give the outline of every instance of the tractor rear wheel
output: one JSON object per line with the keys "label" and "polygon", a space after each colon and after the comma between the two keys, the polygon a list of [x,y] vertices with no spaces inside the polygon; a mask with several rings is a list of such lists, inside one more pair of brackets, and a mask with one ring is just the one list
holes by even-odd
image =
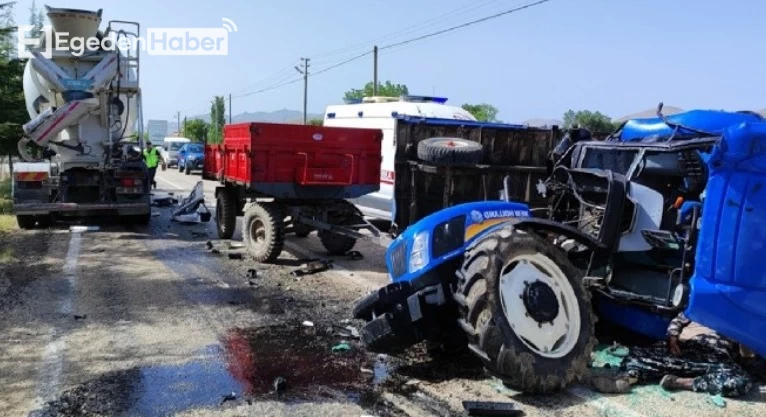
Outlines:
{"label": "tractor rear wheel", "polygon": [[488,234],[471,245],[466,252],[464,262],[457,274],[458,284],[455,299],[460,307],[459,325],[467,332],[470,350],[481,359],[488,371],[498,376],[510,387],[527,393],[545,393],[562,389],[584,375],[595,343],[594,328],[596,319],[591,310],[590,294],[582,284],[583,272],[571,264],[564,253],[538,236],[506,226]]}
{"label": "tractor rear wheel", "polygon": [[[352,203],[342,200],[333,207],[328,209],[327,218],[328,223],[341,226],[359,224],[363,222],[363,218],[360,212]],[[335,233],[325,230],[319,230],[318,235],[323,246],[332,255],[343,255],[352,250],[356,243],[356,238]]]}
{"label": "tractor rear wheel", "polygon": [[236,227],[237,209],[236,199],[233,193],[228,190],[224,189],[218,193],[216,200],[216,225],[218,237],[220,239],[231,239],[234,233]]}
{"label": "tractor rear wheel", "polygon": [[242,233],[245,246],[252,258],[258,262],[267,263],[275,261],[281,253],[284,246],[285,233],[283,212],[278,206],[272,203],[253,203],[247,209],[244,216]]}

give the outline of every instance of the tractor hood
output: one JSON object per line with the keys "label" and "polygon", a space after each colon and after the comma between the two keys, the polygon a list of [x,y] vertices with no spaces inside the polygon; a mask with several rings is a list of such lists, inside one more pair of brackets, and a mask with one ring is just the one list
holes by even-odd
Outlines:
{"label": "tractor hood", "polygon": [[666,116],[666,119],[674,124],[686,127],[691,129],[680,128],[674,135],[675,128],[666,124],[660,117],[628,120],[609,140],[630,142],[635,141],[663,141],[671,139],[688,139],[692,136],[701,136],[695,130],[708,132],[714,135],[721,135],[726,128],[744,123],[762,123],[765,119],[755,112],[734,112],[707,110],[693,110],[686,112]]}

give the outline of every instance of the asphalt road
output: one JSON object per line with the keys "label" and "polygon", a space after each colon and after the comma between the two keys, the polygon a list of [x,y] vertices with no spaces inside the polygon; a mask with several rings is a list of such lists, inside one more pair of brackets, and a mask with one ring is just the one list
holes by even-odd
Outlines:
{"label": "asphalt road", "polygon": [[[636,388],[630,395],[605,396],[578,385],[556,395],[530,396],[511,391],[483,373],[470,358],[427,359],[416,350],[405,358],[381,357],[365,352],[347,327],[360,324],[348,320],[353,300],[387,282],[381,247],[361,241],[356,248],[364,254],[364,260],[335,259],[335,269],[298,278],[289,274],[303,259],[327,257],[314,234],[305,239],[289,237],[285,252],[273,266],[208,252],[205,243],[215,239],[215,224],[183,225],[169,221],[170,208],[157,208],[149,228],[131,228],[105,221],[98,231],[72,233],[65,224],[48,231],[20,231],[0,239],[0,252],[11,246],[14,260],[0,271],[0,416],[239,416],[243,415],[326,416],[463,416],[462,401],[514,401],[529,416],[766,416],[766,391],[762,387],[745,400],[727,400],[724,408],[714,405],[707,396],[691,393],[668,393],[654,386]],[[201,178],[167,170],[159,174],[157,195],[171,191],[181,198]],[[206,197],[212,211],[215,183],[205,182]],[[348,342],[351,351],[332,352],[341,342]],[[230,252],[241,252],[237,231]]]}

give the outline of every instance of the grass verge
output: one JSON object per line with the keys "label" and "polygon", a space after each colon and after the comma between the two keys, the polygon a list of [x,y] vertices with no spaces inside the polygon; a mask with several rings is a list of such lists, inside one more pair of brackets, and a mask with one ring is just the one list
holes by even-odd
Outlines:
{"label": "grass verge", "polygon": [[[0,180],[0,233],[16,229],[16,222],[15,217],[13,214],[13,208],[11,192],[11,182],[9,178],[4,180]],[[0,260],[4,254],[0,251]]]}

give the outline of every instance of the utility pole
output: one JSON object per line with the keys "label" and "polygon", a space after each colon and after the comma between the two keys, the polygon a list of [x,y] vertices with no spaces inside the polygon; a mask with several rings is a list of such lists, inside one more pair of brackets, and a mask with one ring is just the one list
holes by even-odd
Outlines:
{"label": "utility pole", "polygon": [[304,76],[304,91],[303,112],[303,125],[307,124],[307,100],[308,80],[309,70],[308,72],[310,58],[300,58],[303,63],[303,69],[302,69],[295,65],[295,69]]}
{"label": "utility pole", "polygon": [[188,117],[184,116],[183,129],[183,135],[185,138],[185,127],[187,123],[187,118]]}
{"label": "utility pole", "polygon": [[230,92],[229,95],[229,124],[232,124],[232,96]]}
{"label": "utility pole", "polygon": [[374,61],[373,85],[373,96],[377,96],[378,88],[378,48],[376,44],[373,51]]}
{"label": "utility pole", "polygon": [[180,121],[180,111],[177,111],[177,133],[176,131],[177,137],[180,135],[181,128]]}

